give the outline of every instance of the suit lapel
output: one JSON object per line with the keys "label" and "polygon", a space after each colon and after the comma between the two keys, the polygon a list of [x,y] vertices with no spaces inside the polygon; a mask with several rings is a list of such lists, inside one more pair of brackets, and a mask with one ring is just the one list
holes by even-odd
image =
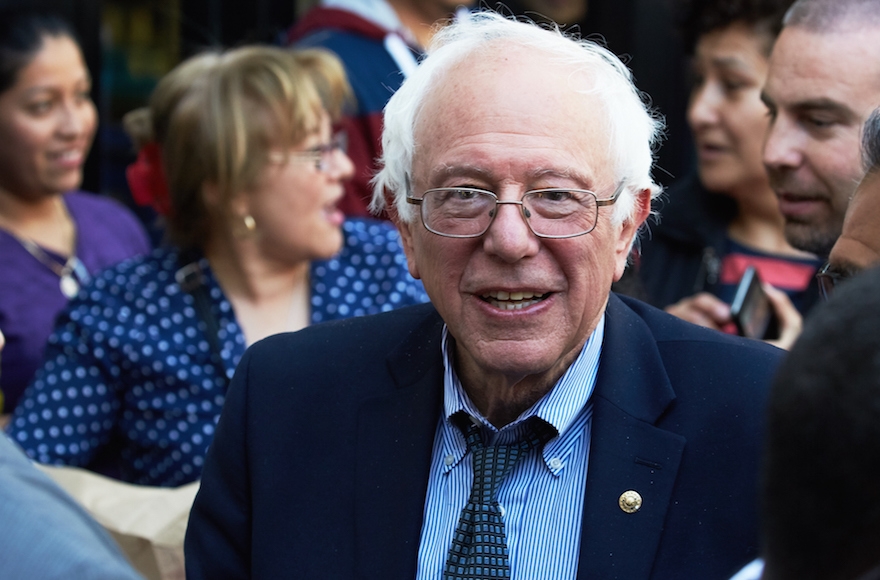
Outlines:
{"label": "suit lapel", "polygon": [[[639,579],[649,578],[685,444],[684,438],[654,425],[675,398],[653,337],[643,320],[612,295],[607,308],[605,340],[593,403],[591,442],[578,572],[578,579]],[[442,405],[442,361],[440,350],[442,320],[434,313],[389,355],[387,363],[396,388],[387,394],[364,402],[359,412],[355,527],[359,577],[414,578],[434,436]],[[634,490],[643,498],[640,510],[627,514],[618,504],[622,492]]]}
{"label": "suit lapel", "polygon": [[358,425],[355,540],[357,548],[357,569],[360,577],[387,578],[415,578],[417,557],[430,466],[431,452],[442,405],[442,361],[440,345],[442,322],[436,312],[405,340],[388,358],[388,368],[396,387],[388,394],[368,400],[361,406]]}
{"label": "suit lapel", "polygon": [[[641,579],[649,577],[661,537],[664,522],[685,444],[683,437],[656,427],[656,422],[675,397],[651,332],[639,317],[612,294],[607,308],[605,341],[593,401],[592,429],[578,575],[578,579]],[[620,496],[626,491],[636,491],[641,499],[641,508],[629,514],[619,504]]]}

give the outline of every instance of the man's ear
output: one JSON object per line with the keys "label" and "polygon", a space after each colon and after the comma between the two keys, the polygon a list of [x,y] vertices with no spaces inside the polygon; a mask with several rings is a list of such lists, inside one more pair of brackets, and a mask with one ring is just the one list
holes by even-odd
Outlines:
{"label": "man's ear", "polygon": [[394,221],[400,234],[404,251],[406,256],[409,273],[414,278],[419,280],[420,276],[418,269],[414,244],[414,235],[412,230],[420,225],[418,221],[414,221],[410,223],[403,222],[398,216]]}
{"label": "man's ear", "polygon": [[651,204],[651,189],[643,189],[635,194],[635,198],[631,217],[622,224],[620,233],[615,248],[615,268],[614,281],[618,281],[623,275],[636,235],[650,214]]}

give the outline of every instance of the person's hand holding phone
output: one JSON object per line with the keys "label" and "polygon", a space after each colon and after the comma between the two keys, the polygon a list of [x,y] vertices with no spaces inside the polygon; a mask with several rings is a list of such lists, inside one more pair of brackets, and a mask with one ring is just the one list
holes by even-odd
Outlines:
{"label": "person's hand holding phone", "polygon": [[789,351],[801,332],[803,327],[803,318],[791,301],[786,293],[763,282],[762,287],[776,315],[779,334],[777,338],[765,342]]}
{"label": "person's hand holding phone", "polygon": [[691,323],[717,330],[722,330],[732,322],[730,311],[730,306],[715,296],[707,292],[703,292],[687,297],[674,304],[665,307],[666,312]]}
{"label": "person's hand holding phone", "polygon": [[[736,321],[741,335],[746,328],[757,328],[756,332],[764,332],[767,328],[772,326],[774,337],[763,341],[788,351],[801,333],[803,322],[802,317],[786,293],[758,280],[757,273],[752,270],[741,282],[737,293],[740,299],[733,308],[712,294],[702,292],[683,299],[676,303],[665,308],[667,312],[689,322],[705,327],[723,331],[729,329]],[[765,317],[769,313],[772,322],[756,321],[754,317]]]}

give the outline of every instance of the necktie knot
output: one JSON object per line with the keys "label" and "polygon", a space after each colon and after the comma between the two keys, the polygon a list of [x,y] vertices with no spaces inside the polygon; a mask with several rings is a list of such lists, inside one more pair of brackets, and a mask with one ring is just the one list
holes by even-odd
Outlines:
{"label": "necktie knot", "polygon": [[[507,446],[520,446],[525,452],[534,447],[541,447],[551,439],[558,435],[556,428],[544,420],[536,416],[532,416],[525,420],[519,438]],[[460,411],[451,417],[452,421],[464,435],[469,452],[479,448],[486,447],[483,440],[481,427],[468,415],[464,411]]]}

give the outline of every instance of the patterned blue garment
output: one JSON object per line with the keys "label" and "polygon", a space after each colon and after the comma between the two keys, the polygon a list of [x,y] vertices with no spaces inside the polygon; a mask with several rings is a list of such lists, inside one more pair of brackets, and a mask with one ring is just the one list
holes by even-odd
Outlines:
{"label": "patterned blue garment", "polygon": [[[13,415],[8,432],[35,461],[89,467],[99,451],[118,446],[120,478],[137,484],[175,486],[197,480],[223,404],[227,383],[245,350],[245,339],[230,304],[203,259],[205,283],[217,324],[222,367],[214,363],[205,325],[197,313],[193,296],[183,291],[174,278],[179,267],[178,252],[165,248],[105,270],[63,312],[49,341],[43,364]],[[311,323],[376,313],[428,301],[422,285],[409,275],[397,231],[387,222],[354,219],[344,222],[344,248],[336,258],[311,264]]]}

